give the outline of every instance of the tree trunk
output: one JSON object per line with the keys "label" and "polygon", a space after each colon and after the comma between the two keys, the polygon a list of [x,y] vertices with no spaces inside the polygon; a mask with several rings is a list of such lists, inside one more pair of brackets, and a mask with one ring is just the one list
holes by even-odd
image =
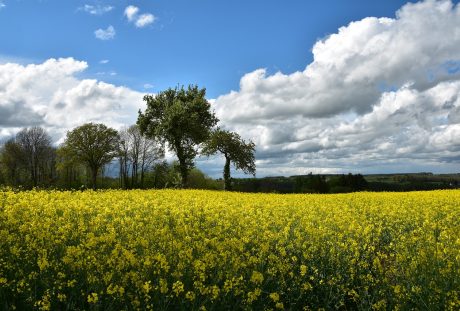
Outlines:
{"label": "tree trunk", "polygon": [[176,148],[177,155],[179,162],[179,167],[181,178],[181,183],[180,188],[185,189],[187,185],[188,170],[185,156],[182,148],[179,143],[178,145],[177,143]]}
{"label": "tree trunk", "polygon": [[29,164],[30,170],[30,174],[33,188],[34,186],[34,189],[37,185],[36,170],[36,168],[34,164],[34,159],[32,154],[31,156],[32,158],[30,159]]}
{"label": "tree trunk", "polygon": [[141,171],[140,187],[142,189],[144,189],[144,173],[145,175],[144,170],[144,168],[142,168]]}
{"label": "tree trunk", "polygon": [[181,188],[184,189],[187,187],[187,183],[188,171],[186,162],[183,158],[179,158],[180,167],[181,183]]}
{"label": "tree trunk", "polygon": [[93,190],[96,190],[96,185],[98,170],[98,168],[93,168],[91,169],[92,177],[92,186]]}
{"label": "tree trunk", "polygon": [[223,175],[224,181],[224,190],[227,191],[231,191],[231,185],[230,166],[230,159],[226,154],[225,157],[225,163]]}
{"label": "tree trunk", "polygon": [[119,159],[119,182],[120,188],[124,189],[123,176],[123,160],[121,156]]}

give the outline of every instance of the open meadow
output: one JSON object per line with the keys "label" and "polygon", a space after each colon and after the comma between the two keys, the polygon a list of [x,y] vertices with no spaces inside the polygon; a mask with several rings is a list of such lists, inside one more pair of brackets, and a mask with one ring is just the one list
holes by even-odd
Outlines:
{"label": "open meadow", "polygon": [[320,308],[349,310],[392,309],[458,310],[460,306],[460,190],[401,193],[362,193],[331,195],[298,195],[252,194],[189,190],[123,191],[72,192],[46,191],[0,192],[0,310],[40,310],[123,310],[194,309],[211,310],[234,309],[273,309],[316,310]]}

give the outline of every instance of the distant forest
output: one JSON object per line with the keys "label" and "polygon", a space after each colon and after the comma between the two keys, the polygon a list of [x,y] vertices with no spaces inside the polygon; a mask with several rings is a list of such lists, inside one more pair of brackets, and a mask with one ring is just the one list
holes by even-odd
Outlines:
{"label": "distant forest", "polygon": [[453,189],[460,188],[460,174],[443,174],[437,175],[430,173],[388,174],[377,174],[369,175],[353,174],[329,174],[323,175],[313,174],[285,177],[246,178],[233,180],[233,189],[237,191],[246,192],[299,193],[344,193],[362,191],[390,191],[394,192],[445,189]]}

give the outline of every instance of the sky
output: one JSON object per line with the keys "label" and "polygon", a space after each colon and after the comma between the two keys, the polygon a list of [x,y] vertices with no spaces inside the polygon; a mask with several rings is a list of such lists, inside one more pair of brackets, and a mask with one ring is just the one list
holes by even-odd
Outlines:
{"label": "sky", "polygon": [[[0,0],[0,140],[8,139],[23,127],[41,126],[47,129],[56,144],[62,143],[67,131],[86,122],[101,122],[118,129],[135,123],[139,109],[146,109],[141,97],[180,85],[196,84],[207,89],[207,97],[220,121],[219,125],[256,143],[257,177],[314,173],[364,173],[426,172],[447,173],[460,171],[460,17],[459,1],[440,1],[428,0],[419,2],[359,0],[288,1],[270,0],[239,1],[187,0],[112,1]],[[221,157],[197,158],[197,166],[212,177],[217,177],[222,173],[223,161]]]}

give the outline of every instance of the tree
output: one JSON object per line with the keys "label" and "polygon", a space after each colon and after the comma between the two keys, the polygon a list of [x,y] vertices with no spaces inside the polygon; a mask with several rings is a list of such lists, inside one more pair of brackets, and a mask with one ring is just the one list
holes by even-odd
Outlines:
{"label": "tree", "polygon": [[104,165],[109,164],[117,154],[118,150],[118,143],[119,137],[117,131],[102,124],[87,123],[68,132],[63,146],[61,154],[64,154],[74,158],[77,161],[88,166],[91,172],[92,189],[96,189],[96,182],[98,174]]}
{"label": "tree", "polygon": [[43,181],[47,172],[55,166],[53,164],[49,165],[49,161],[55,159],[55,152],[51,145],[51,138],[42,127],[34,127],[30,128],[25,128],[16,134],[16,141],[21,151],[23,160],[30,174],[30,181],[35,188],[38,184],[38,183]]}
{"label": "tree", "polygon": [[127,189],[129,184],[129,156],[130,140],[130,136],[127,130],[128,129],[124,129],[119,132],[119,144],[118,149],[119,147],[118,153],[119,165],[120,165],[119,169],[120,185],[123,189]]}
{"label": "tree", "polygon": [[194,167],[194,159],[197,154],[197,147],[208,139],[212,127],[216,125],[218,120],[214,114],[210,109],[210,103],[205,99],[206,90],[197,88],[199,86],[189,86],[186,91],[184,87],[172,89],[170,88],[155,95],[147,95],[143,97],[147,104],[147,108],[143,114],[140,110],[137,122],[142,133],[151,138],[157,139],[163,144],[167,143],[170,150],[175,153],[178,158],[181,178],[181,187],[186,187],[188,174],[190,170]]}
{"label": "tree", "polygon": [[18,186],[21,182],[21,172],[23,167],[22,162],[22,154],[20,146],[16,142],[14,138],[12,138],[5,142],[0,152],[0,162],[2,165],[2,172],[4,176],[5,181],[9,184],[13,186]]}
{"label": "tree", "polygon": [[224,184],[224,190],[231,190],[230,162],[232,162],[237,170],[241,170],[245,173],[255,175],[256,170],[255,163],[255,158],[254,154],[255,150],[255,145],[252,141],[246,142],[236,133],[218,129],[211,134],[209,139],[205,144],[202,153],[208,156],[219,152],[223,154],[225,158],[225,163],[223,172]]}
{"label": "tree", "polygon": [[0,161],[5,182],[8,184],[15,186],[23,185],[29,187],[48,185],[54,181],[56,177],[56,172],[55,168],[56,160],[56,150],[51,144],[51,138],[43,128],[39,127],[34,127],[30,128],[24,128],[17,133],[15,137],[9,139],[3,146],[0,152]]}
{"label": "tree", "polygon": [[129,173],[131,173],[131,188],[138,187],[144,188],[145,172],[152,167],[154,162],[164,157],[164,147],[154,139],[148,138],[141,134],[139,127],[136,124],[126,129],[122,129],[119,133],[120,139],[119,146],[120,175],[122,187],[127,188],[129,185]]}
{"label": "tree", "polygon": [[80,162],[77,158],[73,156],[72,151],[64,145],[62,145],[57,149],[57,153],[56,168],[58,176],[56,183],[56,186],[69,189],[74,188],[80,188],[83,184],[87,178],[87,168],[86,164]]}

